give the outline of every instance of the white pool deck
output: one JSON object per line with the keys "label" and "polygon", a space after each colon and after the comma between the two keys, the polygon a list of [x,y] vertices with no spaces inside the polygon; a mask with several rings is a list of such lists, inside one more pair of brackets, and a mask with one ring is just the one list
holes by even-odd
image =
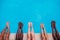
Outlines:
{"label": "white pool deck", "polygon": [[[10,36],[9,40],[15,40],[16,34],[17,33],[11,33]],[[35,33],[35,40],[41,40],[40,35],[40,33]],[[52,35],[51,33],[48,33],[48,40],[53,40]],[[27,40],[27,34],[25,32],[24,35],[23,40]]]}

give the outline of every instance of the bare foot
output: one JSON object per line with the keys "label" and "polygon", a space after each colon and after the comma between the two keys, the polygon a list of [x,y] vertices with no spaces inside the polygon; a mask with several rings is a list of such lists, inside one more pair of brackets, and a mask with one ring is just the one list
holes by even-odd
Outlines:
{"label": "bare foot", "polygon": [[30,27],[32,27],[32,22],[29,22],[28,25]]}
{"label": "bare foot", "polygon": [[40,26],[42,30],[44,28],[44,24],[42,24]]}

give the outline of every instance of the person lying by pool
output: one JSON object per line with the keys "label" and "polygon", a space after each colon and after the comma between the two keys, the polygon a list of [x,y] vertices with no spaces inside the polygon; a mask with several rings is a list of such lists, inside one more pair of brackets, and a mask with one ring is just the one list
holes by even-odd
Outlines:
{"label": "person lying by pool", "polygon": [[27,40],[35,40],[35,36],[32,23],[33,22],[29,22],[28,25],[28,29]]}
{"label": "person lying by pool", "polygon": [[9,40],[10,32],[9,23],[7,21],[6,26],[2,32],[1,34],[2,38],[2,40]]}
{"label": "person lying by pool", "polygon": [[18,29],[16,35],[16,39],[14,40],[23,40],[23,24],[24,23],[20,22],[18,24]]}
{"label": "person lying by pool", "polygon": [[51,22],[52,34],[54,40],[60,40],[60,37],[59,33],[56,28],[56,22],[55,21],[51,21]]}
{"label": "person lying by pool", "polygon": [[42,24],[40,25],[41,29],[41,40],[48,40],[48,36],[45,30],[44,25],[45,24]]}

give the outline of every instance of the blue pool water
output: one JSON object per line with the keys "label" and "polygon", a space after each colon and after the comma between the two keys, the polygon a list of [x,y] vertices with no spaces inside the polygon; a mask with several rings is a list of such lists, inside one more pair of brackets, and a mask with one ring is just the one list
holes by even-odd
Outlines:
{"label": "blue pool water", "polygon": [[23,27],[23,32],[26,33],[28,32],[28,23],[30,20],[33,24],[35,34],[36,33],[40,33],[41,28],[40,30],[40,24],[43,23],[45,24],[45,28],[47,33],[51,33],[52,32],[51,27],[51,21],[54,20],[56,21],[56,27],[60,33],[60,0],[0,0],[0,33],[4,28],[5,26],[7,21],[9,21],[10,25],[10,32],[12,33],[16,33],[17,31],[18,26],[18,22],[21,22],[19,21],[23,22],[24,26]]}

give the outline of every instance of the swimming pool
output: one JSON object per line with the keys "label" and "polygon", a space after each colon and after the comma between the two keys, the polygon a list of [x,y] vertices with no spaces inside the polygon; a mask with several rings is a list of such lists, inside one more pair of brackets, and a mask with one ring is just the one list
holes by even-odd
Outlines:
{"label": "swimming pool", "polygon": [[[4,28],[5,27],[7,20],[10,24],[10,32],[12,33],[16,33],[17,31],[18,26],[18,22],[21,22],[19,21],[23,22],[24,25],[23,29],[24,33],[27,33],[28,31],[28,23],[30,20],[33,24],[35,34],[36,33],[40,33],[40,24],[43,23],[45,24],[45,28],[47,32],[47,33],[51,33],[51,21],[54,20],[56,21],[56,26],[59,32],[60,32],[60,0],[0,0],[0,33]],[[12,29],[13,29],[13,30],[12,31]]]}

